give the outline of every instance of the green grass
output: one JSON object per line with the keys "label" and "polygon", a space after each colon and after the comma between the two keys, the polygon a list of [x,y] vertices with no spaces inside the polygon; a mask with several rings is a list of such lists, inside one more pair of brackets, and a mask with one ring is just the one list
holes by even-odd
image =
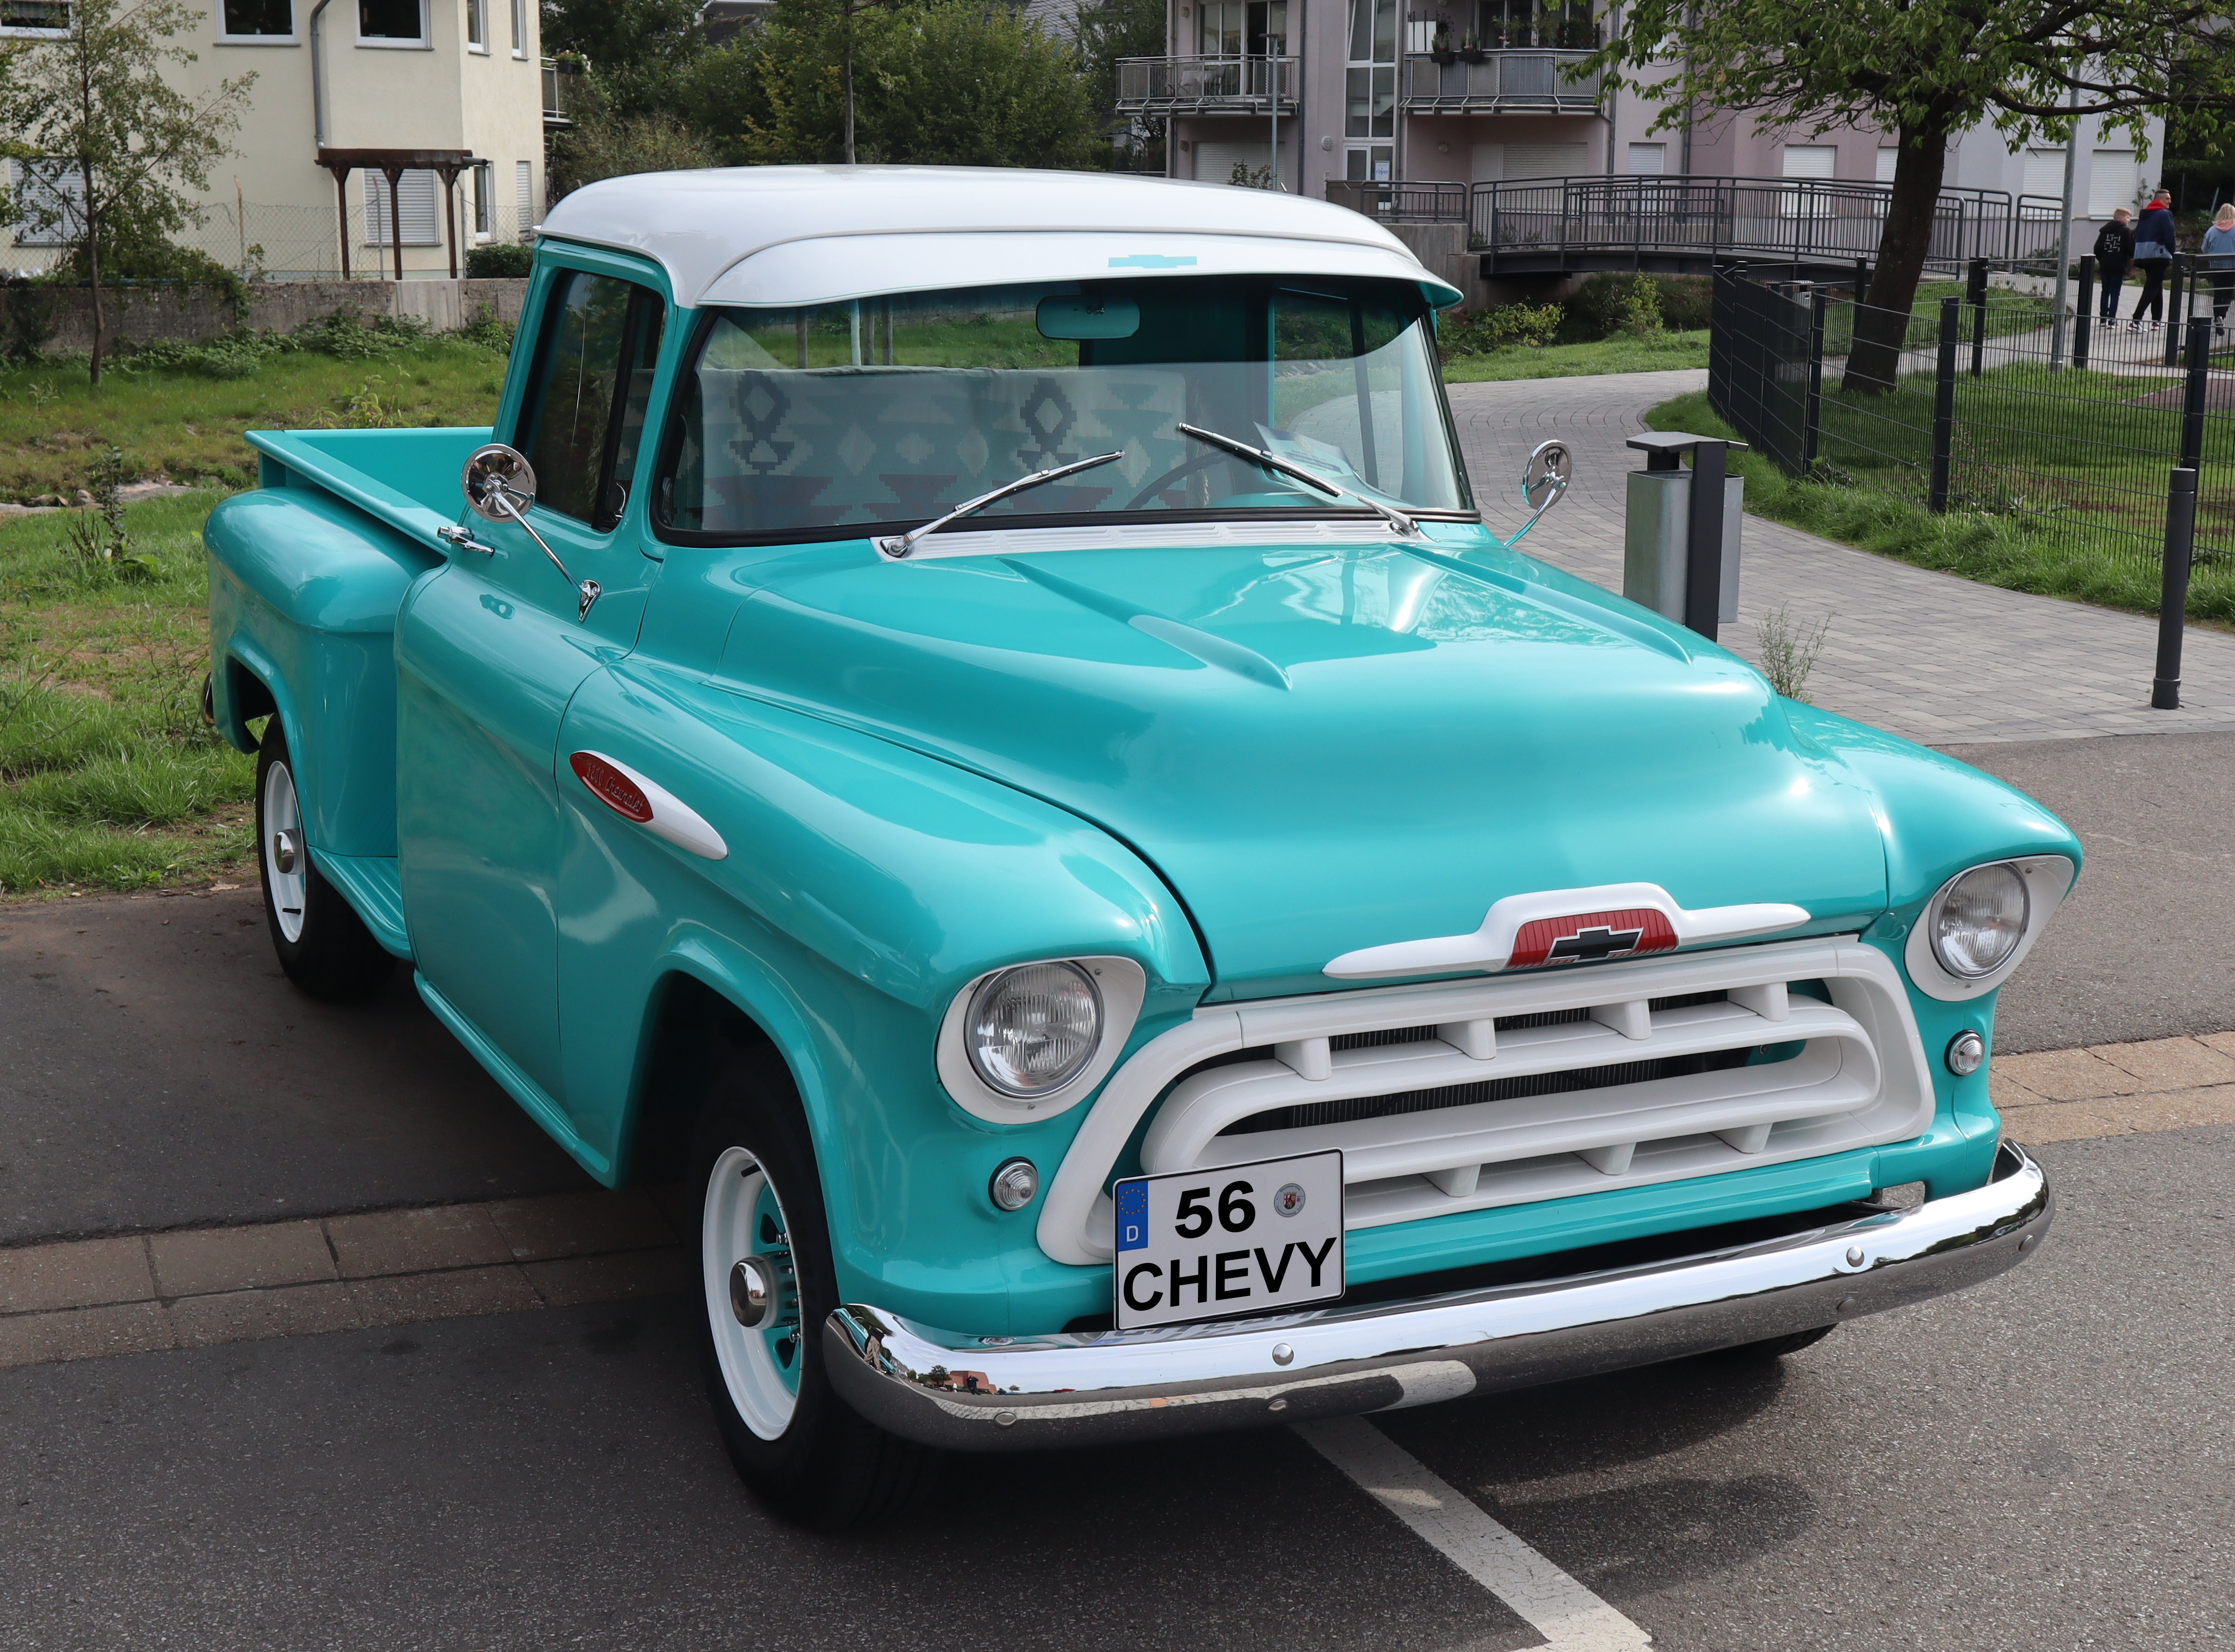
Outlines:
{"label": "green grass", "polygon": [[505,369],[505,357],[488,345],[453,336],[432,338],[368,359],[342,359],[312,350],[293,351],[256,364],[245,377],[221,378],[192,370],[109,371],[97,390],[88,385],[84,364],[66,359],[0,368],[0,499],[25,503],[85,488],[93,458],[113,443],[122,450],[127,479],[156,476],[237,488],[249,484],[256,474],[254,456],[241,437],[246,429],[363,425],[471,425],[492,418]]}
{"label": "green grass", "polygon": [[207,587],[200,527],[220,494],[208,491],[135,505],[126,515],[132,550],[143,560],[120,571],[82,557],[69,544],[75,512],[22,518],[0,527],[0,895],[146,888],[212,875],[236,862],[251,849],[252,761],[218,742],[200,718],[200,685],[207,666]]}
{"label": "green grass", "polygon": [[1703,368],[1707,364],[1708,331],[1666,332],[1648,338],[1618,338],[1583,344],[1511,348],[1489,354],[1455,357],[1445,364],[1445,382],[1453,384]]}
{"label": "green grass", "polygon": [[[2037,369],[2002,369],[2008,377],[1958,394],[1958,416],[1998,416],[2003,424],[1973,435],[1970,456],[1960,444],[1950,511],[1937,515],[1925,508],[1922,492],[1930,441],[1872,424],[1870,438],[1894,452],[1864,453],[1855,431],[1869,416],[1930,407],[1930,390],[1907,386],[1861,411],[1826,391],[1823,451],[1832,481],[1794,480],[1755,454],[1736,456],[1750,511],[1871,552],[1998,586],[2144,613],[2158,609],[2163,493],[2171,461],[2162,410],[2116,407],[2123,447],[2085,443],[2028,423],[2048,405],[2027,395]],[[2212,491],[2199,521],[2199,554],[2187,607],[2190,620],[2235,621],[2235,435],[2219,420],[2205,472]],[[1658,404],[1644,416],[1648,427],[1734,437],[1701,391]],[[2156,381],[2070,372],[2057,376],[2059,391],[2105,402],[2122,402],[2160,387]],[[1989,464],[1975,449],[1990,442]]]}

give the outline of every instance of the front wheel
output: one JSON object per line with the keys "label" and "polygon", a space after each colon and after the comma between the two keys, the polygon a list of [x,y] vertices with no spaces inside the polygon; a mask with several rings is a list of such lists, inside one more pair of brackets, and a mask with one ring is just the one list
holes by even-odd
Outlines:
{"label": "front wheel", "polygon": [[276,715],[267,725],[259,750],[256,825],[264,902],[268,925],[281,967],[297,987],[312,998],[336,1002],[363,999],[378,989],[391,972],[396,960],[372,935],[353,908],[316,869],[307,847],[303,815],[285,732]]}
{"label": "front wheel", "polygon": [[804,1119],[788,1073],[770,1052],[748,1059],[698,1120],[691,1157],[695,1183],[702,1190],[701,1367],[718,1427],[740,1478],[783,1518],[829,1531],[866,1524],[906,1508],[927,1490],[937,1464],[935,1452],[874,1427],[846,1405],[830,1386],[823,1366],[820,1328],[838,1304],[823,1209]]}

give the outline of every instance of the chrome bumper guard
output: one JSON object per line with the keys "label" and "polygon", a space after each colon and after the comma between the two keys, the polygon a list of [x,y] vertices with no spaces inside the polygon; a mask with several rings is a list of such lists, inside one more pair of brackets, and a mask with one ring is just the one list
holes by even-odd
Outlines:
{"label": "chrome bumper guard", "polygon": [[1150,1331],[988,1338],[941,1332],[866,1305],[843,1305],[825,1321],[824,1347],[833,1386],[864,1417],[893,1433],[950,1450],[1011,1451],[1122,1442],[1392,1409],[1557,1381],[1753,1342],[1907,1305],[1976,1284],[2014,1266],[2048,1228],[2054,1204],[2041,1166],[2021,1147],[2004,1142],[1988,1184],[1965,1193],[1760,1242],[1633,1268],[1373,1305]]}

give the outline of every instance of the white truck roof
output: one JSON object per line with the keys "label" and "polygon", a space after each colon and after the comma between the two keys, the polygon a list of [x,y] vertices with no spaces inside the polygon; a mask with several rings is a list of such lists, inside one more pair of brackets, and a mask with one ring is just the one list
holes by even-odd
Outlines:
{"label": "white truck roof", "polygon": [[922,167],[794,166],[653,173],[600,180],[567,195],[548,213],[541,233],[554,239],[644,253],[665,266],[679,306],[714,304],[799,305],[957,286],[1167,274],[1320,274],[1393,279],[1414,283],[1438,306],[1458,301],[1459,292],[1426,269],[1388,229],[1346,207],[1277,192],[1104,173]]}

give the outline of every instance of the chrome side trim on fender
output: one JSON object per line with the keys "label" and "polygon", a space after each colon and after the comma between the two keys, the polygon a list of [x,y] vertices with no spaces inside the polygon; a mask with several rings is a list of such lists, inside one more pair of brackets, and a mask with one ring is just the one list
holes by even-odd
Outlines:
{"label": "chrome side trim on fender", "polygon": [[2016,1264],[2049,1227],[2054,1206],[2043,1171],[2022,1147],[2003,1143],[1989,1183],[1975,1190],[1761,1242],[1637,1267],[1401,1301],[1150,1331],[981,1338],[938,1331],[868,1305],[844,1305],[824,1321],[823,1345],[833,1386],[863,1417],[901,1436],[952,1450],[1001,1451],[1131,1441],[1395,1408],[1570,1379],[1773,1338],[1917,1302],[1978,1283]]}

